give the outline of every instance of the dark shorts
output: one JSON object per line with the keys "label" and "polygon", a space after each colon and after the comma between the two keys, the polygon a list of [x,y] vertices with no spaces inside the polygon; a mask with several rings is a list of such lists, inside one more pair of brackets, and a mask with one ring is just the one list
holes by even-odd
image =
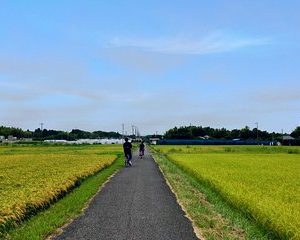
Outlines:
{"label": "dark shorts", "polygon": [[143,156],[144,154],[144,149],[140,149],[140,156]]}
{"label": "dark shorts", "polygon": [[130,152],[124,152],[124,154],[126,158],[128,161],[132,159],[132,153]]}

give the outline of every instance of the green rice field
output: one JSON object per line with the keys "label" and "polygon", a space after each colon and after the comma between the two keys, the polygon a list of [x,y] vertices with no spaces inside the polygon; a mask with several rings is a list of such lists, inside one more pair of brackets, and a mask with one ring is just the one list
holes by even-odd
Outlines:
{"label": "green rice field", "polygon": [[300,147],[250,146],[155,146],[155,150],[166,155],[169,159],[189,174],[194,176],[201,182],[207,184],[221,195],[225,200],[264,227],[276,234],[278,238],[287,239],[300,239]]}

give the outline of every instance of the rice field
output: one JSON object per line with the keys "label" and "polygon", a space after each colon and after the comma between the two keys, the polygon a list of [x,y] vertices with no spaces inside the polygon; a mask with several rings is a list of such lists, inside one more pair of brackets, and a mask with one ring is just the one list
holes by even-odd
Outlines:
{"label": "rice field", "polygon": [[232,146],[156,146],[155,149],[164,154],[173,162],[205,184],[207,184],[217,191],[225,200],[266,228],[278,235],[279,238],[286,239],[300,239],[300,147],[294,147]]}
{"label": "rice field", "polygon": [[121,150],[121,145],[73,146],[49,146],[0,146],[0,232],[25,218],[29,215],[46,206],[47,206],[79,184],[82,179],[99,171],[105,167],[111,165]]}

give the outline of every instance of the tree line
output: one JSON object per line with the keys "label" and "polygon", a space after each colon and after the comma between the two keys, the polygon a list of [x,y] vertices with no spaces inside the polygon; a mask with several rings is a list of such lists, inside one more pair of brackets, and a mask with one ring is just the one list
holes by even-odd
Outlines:
{"label": "tree line", "polygon": [[[241,129],[236,129],[230,130],[223,128],[216,128],[197,126],[183,126],[181,127],[175,127],[166,131],[166,133],[162,136],[167,139],[199,139],[203,138],[207,136],[214,139],[241,139],[245,140],[252,139],[256,139],[265,141],[278,140],[282,138],[282,133],[269,132],[260,130],[256,128],[251,129],[247,126]],[[95,131],[91,132],[85,131],[78,129],[74,129],[70,132],[57,130],[52,130],[42,129],[38,128],[33,131],[27,130],[25,131],[20,128],[0,126],[0,136],[4,136],[6,138],[11,135],[19,139],[26,138],[31,138],[34,140],[53,140],[51,139],[63,140],[93,139],[100,138],[121,138],[122,136],[120,133],[112,131],[108,132],[102,131]],[[295,138],[300,138],[300,125],[294,129],[290,135]],[[157,135],[149,136],[150,137],[158,137]]]}
{"label": "tree line", "polygon": [[[169,139],[200,139],[205,137],[215,139],[239,139],[243,140],[256,139],[266,141],[278,140],[282,139],[282,133],[271,132],[260,130],[256,128],[251,129],[247,126],[241,129],[236,129],[230,130],[223,128],[216,128],[197,126],[183,126],[181,127],[175,127],[165,132],[164,138]],[[300,126],[298,126],[290,135],[295,138],[300,138]]]}
{"label": "tree line", "polygon": [[27,138],[31,138],[34,140],[54,140],[52,139],[61,140],[72,140],[85,139],[108,138],[121,138],[122,136],[120,133],[111,131],[110,132],[100,131],[95,131],[91,132],[85,131],[78,129],[74,129],[70,132],[57,130],[49,130],[45,129],[41,130],[40,128],[36,129],[33,131],[27,130],[25,131],[20,128],[0,126],[0,136],[4,136],[6,138],[11,135],[12,136],[16,137],[19,139]]}

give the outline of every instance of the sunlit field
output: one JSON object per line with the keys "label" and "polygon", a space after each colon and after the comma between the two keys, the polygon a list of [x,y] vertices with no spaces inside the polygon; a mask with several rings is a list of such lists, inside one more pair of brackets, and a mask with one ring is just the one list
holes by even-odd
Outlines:
{"label": "sunlit field", "polygon": [[155,149],[162,153],[166,154],[169,159],[190,174],[194,176],[200,181],[211,186],[214,189],[227,201],[244,213],[254,219],[266,228],[278,234],[281,238],[300,239],[300,147],[294,147],[232,146],[156,146]]}
{"label": "sunlit field", "polygon": [[23,219],[27,216],[48,205],[66,193],[75,186],[79,184],[82,179],[99,171],[105,167],[111,165],[116,158],[121,149],[121,145],[104,145],[90,146],[88,145],[78,146],[18,146],[0,146],[0,230],[3,230],[13,223]]}

